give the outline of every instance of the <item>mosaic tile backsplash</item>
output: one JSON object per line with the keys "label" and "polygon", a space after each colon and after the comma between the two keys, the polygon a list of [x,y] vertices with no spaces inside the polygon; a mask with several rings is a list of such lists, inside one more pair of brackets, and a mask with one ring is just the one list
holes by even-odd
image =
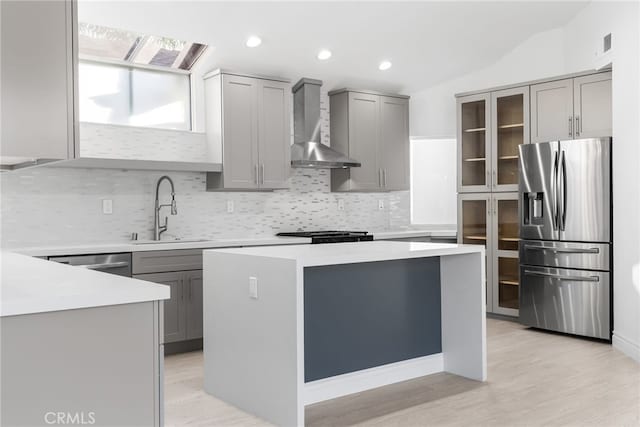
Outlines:
{"label": "mosaic tile backsplash", "polygon": [[[37,168],[1,175],[1,231],[0,243],[2,248],[128,240],[132,232],[138,232],[140,239],[151,238],[153,226],[153,207],[156,181],[163,173],[159,172],[98,169]],[[182,172],[169,173],[175,183],[178,215],[169,217],[169,231],[165,234],[183,238],[233,238],[272,235],[280,231],[311,229],[393,230],[410,227],[410,201],[408,192],[377,193],[330,193],[330,170],[292,169],[290,189],[271,192],[237,192],[215,193],[205,191],[206,174],[202,173]],[[113,199],[113,213],[107,215],[102,213],[102,199]],[[169,199],[169,185],[163,182],[161,200]],[[227,213],[227,203],[231,199],[234,203],[234,213]],[[344,200],[344,210],[338,210],[338,199]],[[378,200],[384,200],[384,210],[378,210]]]}
{"label": "mosaic tile backsplash", "polygon": [[[162,172],[42,167],[0,174],[0,244],[3,248],[129,240],[132,232],[137,232],[140,240],[152,238],[155,191],[155,185]],[[239,238],[272,235],[278,232],[318,229],[339,229],[377,231],[410,228],[410,196],[408,191],[385,193],[331,193],[330,188],[330,171],[326,169],[292,169],[289,189],[270,192],[205,192],[206,174],[194,172],[168,172],[175,184],[178,215],[169,217],[169,230],[162,236],[189,239]],[[91,152],[84,154],[98,157],[149,158],[150,152],[155,153],[155,160],[201,161],[203,134],[194,134],[177,140],[179,133],[168,131],[104,125],[81,124],[81,140],[90,143]],[[329,98],[324,90],[321,95],[321,142],[330,146],[329,115]],[[113,200],[113,214],[102,214],[103,199]],[[161,201],[169,198],[169,185],[163,182]],[[234,213],[227,213],[227,203],[231,199],[234,203]],[[338,199],[344,201],[344,210],[338,210]],[[383,200],[384,209],[378,210],[378,200]],[[165,147],[159,151],[157,144]]]}

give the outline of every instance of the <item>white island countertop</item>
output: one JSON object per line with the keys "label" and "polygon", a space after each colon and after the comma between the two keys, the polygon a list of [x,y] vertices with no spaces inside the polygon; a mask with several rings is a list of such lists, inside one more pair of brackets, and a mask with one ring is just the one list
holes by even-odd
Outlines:
{"label": "white island countertop", "polygon": [[85,308],[170,299],[170,288],[163,285],[56,263],[18,254],[1,252],[0,317]]}
{"label": "white island countertop", "polygon": [[216,249],[210,250],[214,252],[270,258],[295,260],[301,266],[311,266],[344,264],[366,262],[385,261],[397,259],[419,258],[472,253],[483,253],[484,247],[480,245],[469,245],[438,243],[414,242],[381,241],[322,244],[318,245],[250,247],[242,248]]}

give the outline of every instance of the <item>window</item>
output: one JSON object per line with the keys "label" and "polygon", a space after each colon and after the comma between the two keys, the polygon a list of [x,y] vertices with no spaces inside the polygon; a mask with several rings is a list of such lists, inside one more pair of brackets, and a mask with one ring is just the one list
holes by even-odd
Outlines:
{"label": "window", "polygon": [[127,31],[84,23],[79,23],[79,115],[81,121],[89,122],[184,130],[191,130],[191,92],[190,71],[205,49],[206,45],[162,37],[150,36]]}
{"label": "window", "polygon": [[149,65],[189,71],[201,55],[205,51],[207,46],[203,44],[183,41],[166,37],[151,36],[119,29],[84,23],[79,23],[79,54],[81,59],[108,60],[132,64]]}
{"label": "window", "polygon": [[457,221],[456,159],[456,139],[449,139],[412,138],[410,143],[411,151],[411,223],[416,224],[441,225],[455,225]]}

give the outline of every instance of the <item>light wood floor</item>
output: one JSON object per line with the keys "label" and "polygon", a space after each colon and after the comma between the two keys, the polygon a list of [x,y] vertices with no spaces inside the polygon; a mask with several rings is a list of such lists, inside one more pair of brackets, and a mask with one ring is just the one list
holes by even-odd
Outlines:
{"label": "light wood floor", "polygon": [[[488,383],[480,383],[443,373],[401,383],[313,405],[306,409],[307,426],[337,426],[360,425],[393,427],[434,425],[541,426],[558,425],[585,426],[640,426],[640,365],[603,343],[531,330],[509,321],[488,319]],[[165,366],[165,422],[167,426],[263,426],[268,424],[205,393],[202,388],[203,360],[201,351],[166,357]]]}

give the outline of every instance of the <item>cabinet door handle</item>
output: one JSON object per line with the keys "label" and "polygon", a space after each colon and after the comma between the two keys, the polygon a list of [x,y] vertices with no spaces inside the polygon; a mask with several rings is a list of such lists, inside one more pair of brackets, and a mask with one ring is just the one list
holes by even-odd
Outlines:
{"label": "cabinet door handle", "polygon": [[180,280],[180,297],[181,301],[184,301],[184,281],[182,280]]}
{"label": "cabinet door handle", "polygon": [[486,181],[486,185],[490,187],[492,186],[491,176],[491,172],[487,170],[486,174],[487,176]]}
{"label": "cabinet door handle", "polygon": [[575,132],[576,136],[580,136],[581,131],[580,118],[579,116],[575,116]]}
{"label": "cabinet door handle", "polygon": [[492,183],[492,187],[497,187],[497,173],[495,169],[493,169],[493,176]]}
{"label": "cabinet door handle", "polygon": [[493,202],[494,207],[493,212],[494,215],[498,214],[497,213],[497,199],[494,199]]}
{"label": "cabinet door handle", "polygon": [[188,300],[191,301],[192,297],[192,280],[190,279],[187,280],[188,296]]}
{"label": "cabinet door handle", "polygon": [[383,176],[383,185],[386,189],[387,185],[387,180],[386,173],[386,169],[384,169],[382,170]]}
{"label": "cabinet door handle", "polygon": [[262,164],[261,165],[261,183],[264,184],[265,182],[265,167],[264,163]]}
{"label": "cabinet door handle", "polygon": [[254,165],[255,183],[257,186],[259,183],[259,167],[257,163]]}
{"label": "cabinet door handle", "polygon": [[381,187],[382,187],[382,169],[379,169],[378,174],[378,186]]}
{"label": "cabinet door handle", "polygon": [[568,131],[569,137],[572,137],[573,133],[572,124],[573,124],[573,120],[572,116],[569,116],[568,121]]}

